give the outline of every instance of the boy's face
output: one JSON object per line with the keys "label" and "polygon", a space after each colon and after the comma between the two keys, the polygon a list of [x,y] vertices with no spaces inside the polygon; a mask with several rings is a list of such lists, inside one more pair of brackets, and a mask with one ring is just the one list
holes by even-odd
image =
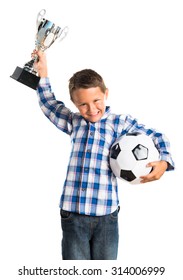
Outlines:
{"label": "boy's face", "polygon": [[93,87],[91,88],[85,89],[81,88],[73,92],[72,99],[75,105],[78,109],[80,113],[84,118],[90,122],[96,122],[100,120],[105,112],[105,100],[107,99],[108,95],[108,89],[104,94],[99,87]]}

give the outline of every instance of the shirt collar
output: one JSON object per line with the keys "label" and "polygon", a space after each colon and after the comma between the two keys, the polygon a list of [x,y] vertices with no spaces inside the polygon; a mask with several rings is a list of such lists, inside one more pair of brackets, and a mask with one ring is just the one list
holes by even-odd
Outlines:
{"label": "shirt collar", "polygon": [[106,119],[109,115],[111,111],[111,110],[110,106],[106,106],[105,111],[105,112],[100,120]]}

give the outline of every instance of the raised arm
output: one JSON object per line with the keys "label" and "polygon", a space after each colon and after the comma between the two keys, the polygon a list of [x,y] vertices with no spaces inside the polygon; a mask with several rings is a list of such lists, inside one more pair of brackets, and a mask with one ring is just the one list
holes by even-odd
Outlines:
{"label": "raised arm", "polygon": [[35,63],[35,67],[41,79],[37,88],[38,97],[39,101],[39,104],[43,112],[48,119],[58,128],[64,132],[70,135],[72,132],[72,121],[73,113],[66,107],[65,106],[63,102],[61,101],[56,100],[54,93],[52,91],[50,82],[48,76],[48,72],[47,61],[45,53],[41,51],[33,51],[32,56],[38,55],[38,62]]}

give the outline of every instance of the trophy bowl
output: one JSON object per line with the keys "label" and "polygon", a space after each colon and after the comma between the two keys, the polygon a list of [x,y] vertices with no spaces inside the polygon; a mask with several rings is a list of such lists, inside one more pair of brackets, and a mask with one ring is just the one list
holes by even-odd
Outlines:
{"label": "trophy bowl", "polygon": [[[68,28],[67,26],[62,29],[61,27],[57,26],[52,22],[44,18],[46,11],[47,10],[43,9],[38,13],[37,20],[37,30],[35,44],[35,49],[44,51],[52,45],[55,41],[59,39],[59,41],[63,40],[67,34],[68,32]],[[25,64],[23,68],[21,68],[17,66],[14,72],[10,77],[23,84],[28,86],[33,89],[36,89],[38,85],[40,78],[37,72],[34,68],[34,64],[37,60],[38,62],[38,58],[36,55],[35,57],[26,63]]]}

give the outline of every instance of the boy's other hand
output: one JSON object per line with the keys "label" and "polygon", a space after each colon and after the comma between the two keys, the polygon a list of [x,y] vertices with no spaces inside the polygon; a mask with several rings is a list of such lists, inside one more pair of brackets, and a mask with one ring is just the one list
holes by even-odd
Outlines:
{"label": "boy's other hand", "polygon": [[160,179],[162,175],[163,175],[166,170],[168,166],[168,163],[166,161],[162,160],[163,161],[159,161],[151,162],[146,166],[151,167],[153,168],[152,172],[145,176],[140,176],[141,180],[142,179],[140,183],[144,183]]}

